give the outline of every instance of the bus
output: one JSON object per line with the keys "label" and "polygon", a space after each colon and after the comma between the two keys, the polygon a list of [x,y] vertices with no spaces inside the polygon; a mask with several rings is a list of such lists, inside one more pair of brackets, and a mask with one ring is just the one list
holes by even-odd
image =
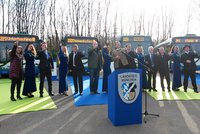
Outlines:
{"label": "bus", "polygon": [[88,49],[92,47],[92,45],[93,41],[97,41],[98,43],[98,39],[94,37],[82,37],[70,36],[66,36],[64,39],[64,44],[67,46],[69,53],[72,51],[72,48],[74,44],[77,44],[79,48],[79,51],[83,53],[86,56],[82,58],[82,60],[85,70],[85,72],[89,72],[88,67]]}
{"label": "bus", "polygon": [[132,45],[132,49],[135,50],[137,46],[142,46],[144,50],[144,54],[148,54],[148,47],[152,45],[153,45],[153,43],[151,37],[151,36],[134,35],[133,35],[131,36],[122,36],[120,40],[122,47],[123,47],[127,44],[125,43],[130,43]]}
{"label": "bus", "polygon": [[[185,36],[173,37],[165,41],[164,41],[159,44],[155,46],[155,49],[157,49],[162,46],[163,47],[165,48],[167,54],[169,51],[170,53],[171,47],[175,45],[179,47],[180,53],[181,55],[183,52],[183,48],[185,45],[189,45],[191,50],[191,51],[195,51],[196,53],[200,54],[200,36],[197,36],[193,34],[189,34]],[[195,59],[197,67],[197,70],[200,70],[200,63],[199,59]],[[173,65],[173,60],[172,63]],[[170,68],[171,70],[171,65]]]}
{"label": "bus", "polygon": [[[8,76],[9,72],[10,63],[9,52],[11,49],[12,51],[13,44],[15,41],[19,41],[20,45],[24,48],[28,43],[34,43],[32,44],[36,47],[38,47],[38,43],[39,39],[38,36],[34,35],[22,34],[0,34],[0,77]],[[38,69],[36,68],[37,69],[36,72],[38,72]]]}

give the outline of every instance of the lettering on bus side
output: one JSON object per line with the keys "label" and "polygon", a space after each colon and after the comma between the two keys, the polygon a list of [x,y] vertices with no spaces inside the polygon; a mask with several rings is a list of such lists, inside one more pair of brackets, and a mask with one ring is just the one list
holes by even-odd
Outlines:
{"label": "lettering on bus side", "polygon": [[96,40],[92,39],[79,39],[71,38],[67,38],[67,43],[92,43]]}
{"label": "lettering on bus side", "polygon": [[177,43],[180,43],[181,41],[181,39],[175,39],[176,44]]}
{"label": "lettering on bus side", "polygon": [[123,37],[123,42],[128,42],[129,40],[129,38],[127,37]]}
{"label": "lettering on bus side", "polygon": [[144,37],[135,37],[134,36],[133,41],[140,41],[138,42],[144,41]]}
{"label": "lettering on bus side", "polygon": [[193,43],[194,42],[195,43],[200,41],[197,39],[185,39],[185,42],[188,43]]}
{"label": "lettering on bus side", "polygon": [[0,41],[4,42],[9,41],[14,41],[27,42],[36,42],[36,38],[34,37],[11,37],[13,36],[9,37],[5,36],[0,36]]}

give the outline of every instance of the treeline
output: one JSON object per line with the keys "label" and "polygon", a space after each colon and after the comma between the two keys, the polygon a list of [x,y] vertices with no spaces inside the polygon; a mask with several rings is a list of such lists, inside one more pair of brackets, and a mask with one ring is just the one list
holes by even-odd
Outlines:
{"label": "treeline", "polygon": [[[117,7],[113,7],[116,1],[114,0],[64,0],[60,1],[56,0],[0,0],[0,17],[1,15],[0,24],[0,33],[11,34],[21,31],[37,35],[42,39],[44,39],[48,41],[52,49],[57,50],[59,42],[63,37],[67,35],[80,36],[92,36],[96,37],[100,40],[102,44],[106,44],[110,43],[114,41],[121,35],[132,35],[136,33],[143,35],[149,35],[153,37],[155,43],[157,43],[171,37],[176,29],[174,26],[175,15],[173,11],[170,11],[166,8],[161,7],[159,11],[155,13],[150,15],[145,12],[141,12],[129,11],[134,13],[129,16],[118,11],[119,4]],[[185,23],[188,27],[186,32],[189,32],[189,27],[191,19],[191,12],[189,12]],[[199,2],[197,1],[196,6]]]}

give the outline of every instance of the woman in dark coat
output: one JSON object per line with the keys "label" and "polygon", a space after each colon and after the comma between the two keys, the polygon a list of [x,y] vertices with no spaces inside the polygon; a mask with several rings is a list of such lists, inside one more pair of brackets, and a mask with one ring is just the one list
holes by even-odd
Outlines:
{"label": "woman in dark coat", "polygon": [[32,45],[34,44],[28,44],[25,49],[24,57],[26,62],[25,69],[25,80],[23,89],[23,93],[21,93],[25,96],[28,96],[30,98],[35,96],[32,93],[36,91],[37,90],[36,88],[35,73],[35,67],[34,63],[36,55],[36,51],[34,46]]}
{"label": "woman in dark coat", "polygon": [[177,46],[173,46],[172,48],[171,55],[173,62],[173,68],[172,66],[173,72],[173,77],[172,90],[179,91],[179,90],[178,88],[182,86],[181,79],[181,71],[180,66],[181,68],[180,61],[181,63],[180,58],[180,54],[177,52],[179,52],[179,48]]}
{"label": "woman in dark coat", "polygon": [[104,92],[108,92],[108,77],[111,72],[110,66],[111,62],[111,57],[109,53],[109,47],[108,46],[104,46],[103,50],[102,48],[103,62],[104,60],[103,67],[103,82],[102,91]]}
{"label": "woman in dark coat", "polygon": [[141,69],[142,71],[142,87],[143,89],[147,89],[147,80],[145,66],[144,67],[145,63],[143,51],[143,47],[142,46],[138,46],[136,49],[136,55],[138,62],[138,69]]}
{"label": "woman in dark coat", "polygon": [[66,80],[66,78],[68,70],[68,62],[69,56],[68,51],[66,46],[60,46],[60,50],[58,55],[60,63],[59,70],[59,94],[64,94],[62,95],[68,96],[67,92],[68,90],[68,86]]}
{"label": "woman in dark coat", "polygon": [[10,53],[9,52],[10,58],[10,66],[9,77],[11,80],[11,89],[10,87],[11,94],[11,98],[10,96],[11,101],[16,101],[16,99],[14,97],[14,91],[17,84],[17,99],[23,99],[20,96],[20,92],[21,86],[23,75],[23,68],[22,64],[23,58],[23,51],[22,47],[18,45],[18,42],[15,42],[13,47]]}

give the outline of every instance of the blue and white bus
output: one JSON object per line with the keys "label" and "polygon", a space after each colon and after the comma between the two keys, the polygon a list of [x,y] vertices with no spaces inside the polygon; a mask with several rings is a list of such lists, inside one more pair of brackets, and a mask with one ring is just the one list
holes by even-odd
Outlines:
{"label": "blue and white bus", "polygon": [[135,50],[137,46],[142,46],[144,50],[144,54],[148,54],[148,47],[152,45],[153,43],[152,44],[152,40],[151,36],[135,35],[131,35],[133,36],[122,36],[120,40],[122,46],[124,47],[126,44],[126,43],[130,43],[132,45],[132,49]]}
{"label": "blue and white bus", "polygon": [[79,48],[79,51],[83,53],[85,56],[82,60],[84,67],[86,72],[90,72],[88,70],[88,49],[92,47],[92,45],[93,41],[97,41],[98,42],[97,38],[93,37],[82,37],[70,36],[66,36],[64,39],[64,43],[67,47],[70,54],[71,50],[72,52],[72,48],[74,44],[77,44]]}
{"label": "blue and white bus", "polygon": [[[28,43],[34,43],[32,44],[36,47],[38,47],[38,43],[39,39],[38,36],[34,35],[20,34],[0,34],[0,77],[5,76],[7,76],[9,74],[10,60],[9,56],[9,52],[12,48],[15,41],[19,41],[20,45],[24,48]],[[37,69],[36,72],[38,72]]]}

